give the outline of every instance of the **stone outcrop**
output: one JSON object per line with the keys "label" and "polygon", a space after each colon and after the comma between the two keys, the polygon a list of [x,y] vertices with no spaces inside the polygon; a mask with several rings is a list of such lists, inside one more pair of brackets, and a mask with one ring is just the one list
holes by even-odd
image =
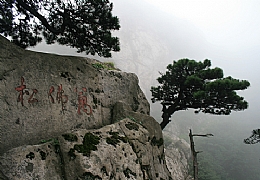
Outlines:
{"label": "stone outcrop", "polygon": [[162,133],[161,133],[159,124],[150,116],[131,111],[127,111],[123,114],[130,116],[118,122],[95,130],[74,130],[63,134],[54,139],[42,141],[43,144],[22,146],[10,150],[0,158],[1,171],[5,175],[6,179],[18,180],[36,179],[69,180],[76,179],[80,180],[87,179],[163,179],[171,179],[171,175],[166,167],[166,162],[164,156]]}
{"label": "stone outcrop", "polygon": [[190,168],[188,162],[192,163],[191,162],[191,160],[190,145],[183,139],[181,139],[169,132],[165,131],[164,130],[163,135],[163,136],[165,144],[165,156],[166,164],[172,176],[173,180],[192,180],[192,177],[188,174],[190,174],[189,169]]}
{"label": "stone outcrop", "polygon": [[172,162],[179,161],[186,161],[183,152],[172,155],[177,149],[170,149],[165,156],[162,132],[159,124],[150,115],[149,103],[138,85],[138,79],[135,74],[123,72],[96,60],[81,57],[63,56],[27,51],[17,47],[4,38],[0,36],[0,119],[0,179],[7,180],[47,179],[56,180],[111,179],[162,179],[166,180],[184,178],[186,171],[182,169],[187,167],[185,163],[177,163],[172,167]]}
{"label": "stone outcrop", "polygon": [[102,63],[95,60],[81,57],[63,56],[33,52],[21,49],[12,44],[0,35],[0,108],[1,121],[0,126],[1,137],[0,144],[0,154],[10,149],[21,145],[38,143],[40,139],[45,139],[50,137],[54,137],[71,129],[80,128],[89,129],[98,128],[112,123],[112,111],[114,104],[118,101],[122,101],[130,106],[131,110],[137,112],[145,114],[149,114],[149,104],[146,99],[138,84],[138,79],[136,75],[132,73],[127,73],[116,70],[106,70],[102,69]]}

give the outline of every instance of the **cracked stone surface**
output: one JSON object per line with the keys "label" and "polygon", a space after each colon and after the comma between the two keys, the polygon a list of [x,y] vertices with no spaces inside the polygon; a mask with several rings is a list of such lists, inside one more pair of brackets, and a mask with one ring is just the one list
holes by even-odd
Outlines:
{"label": "cracked stone surface", "polygon": [[97,69],[92,65],[100,62],[96,60],[87,58],[40,53],[24,50],[12,44],[0,35],[0,139],[0,179],[7,180],[49,179],[54,180],[118,179],[171,180],[182,170],[178,169],[172,175],[166,166],[162,132],[159,124],[150,116],[149,104],[138,84],[138,79],[135,74],[122,72],[117,69],[113,70]]}
{"label": "cracked stone surface", "polygon": [[164,133],[163,131],[164,140],[168,142],[166,143],[165,148],[165,158],[167,166],[172,176],[173,180],[192,180],[192,178],[189,174],[189,168],[188,162],[191,161],[190,145],[183,139],[181,139],[169,132],[165,131]]}
{"label": "cracked stone surface", "polygon": [[[0,159],[0,167],[5,176],[12,180],[41,179],[52,179],[59,180],[63,178],[68,180],[75,179],[84,179],[92,177],[105,180],[114,179],[171,179],[170,174],[166,166],[166,162],[164,158],[163,144],[157,144],[152,142],[152,138],[158,140],[163,137],[148,131],[145,124],[152,123],[159,128],[159,124],[154,120],[150,122],[144,122],[147,120],[137,119],[140,122],[138,123],[128,118],[126,118],[114,124],[105,126],[99,129],[93,130],[75,130],[67,133],[77,136],[77,141],[71,141],[67,140],[62,136],[58,137],[60,153],[56,151],[54,142],[47,142],[43,144],[23,146],[13,149],[4,154]],[[76,149],[75,145],[83,144],[84,137],[88,132],[94,137],[98,137],[99,141],[96,146],[97,150],[91,150],[89,156],[85,155],[80,151],[74,150],[73,156],[68,153],[72,149]],[[109,138],[114,139],[113,143],[107,140]],[[146,115],[139,115],[141,117]]]}
{"label": "cracked stone surface", "polygon": [[82,57],[63,56],[30,51],[22,49],[16,46],[0,35],[0,119],[0,131],[1,135],[0,144],[0,155],[9,149],[23,145],[36,143],[43,139],[53,137],[72,129],[82,128],[89,129],[102,127],[111,123],[112,112],[114,104],[118,101],[122,101],[130,106],[131,111],[139,112],[147,115],[150,113],[149,104],[138,84],[138,78],[135,74],[123,72],[116,69],[115,70],[97,69],[92,65],[100,62],[96,60]]}

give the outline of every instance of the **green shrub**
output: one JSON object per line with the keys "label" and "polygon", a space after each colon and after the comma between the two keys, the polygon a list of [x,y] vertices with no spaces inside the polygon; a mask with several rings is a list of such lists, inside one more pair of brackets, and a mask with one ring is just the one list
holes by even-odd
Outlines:
{"label": "green shrub", "polygon": [[116,70],[115,65],[113,62],[104,62],[102,63],[101,61],[100,63],[96,63],[92,64],[93,67],[98,70],[104,69],[109,70]]}

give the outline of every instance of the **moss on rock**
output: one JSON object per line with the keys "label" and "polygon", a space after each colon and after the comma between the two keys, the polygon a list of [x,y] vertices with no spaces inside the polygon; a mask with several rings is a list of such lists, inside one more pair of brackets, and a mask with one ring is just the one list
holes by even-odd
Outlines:
{"label": "moss on rock", "polygon": [[158,148],[163,145],[164,141],[163,142],[163,138],[160,138],[158,141],[155,136],[154,136],[151,141],[151,144],[154,146],[158,146]]}
{"label": "moss on rock", "polygon": [[91,133],[86,133],[83,139],[83,144],[78,144],[74,145],[74,149],[78,151],[78,152],[83,154],[83,156],[88,156],[89,158],[91,151],[93,151],[97,150],[97,149],[96,145],[100,143],[99,142],[100,138],[99,137],[94,135]]}
{"label": "moss on rock", "polygon": [[126,128],[128,128],[130,130],[134,130],[138,131],[139,130],[139,126],[135,123],[127,122],[129,123],[125,124]]}
{"label": "moss on rock", "polygon": [[74,142],[78,140],[77,136],[73,134],[68,133],[66,134],[61,135],[63,136],[65,140],[72,142]]}
{"label": "moss on rock", "polygon": [[86,172],[83,174],[83,178],[86,180],[102,180],[102,178],[100,176],[96,175],[94,175],[90,172]]}
{"label": "moss on rock", "polygon": [[72,161],[73,160],[76,158],[75,152],[75,149],[71,148],[68,153],[68,155]]}
{"label": "moss on rock", "polygon": [[136,179],[137,174],[136,176],[136,173],[135,173],[131,170],[128,168],[126,168],[123,172],[125,176],[125,177],[130,178],[130,174],[134,176]]}
{"label": "moss on rock", "polygon": [[125,137],[119,136],[119,133],[117,132],[107,132],[111,135],[112,135],[111,137],[107,137],[106,140],[107,143],[113,145],[115,148],[116,146],[120,141],[120,140],[124,142],[125,143],[129,142],[128,141],[127,137]]}
{"label": "moss on rock", "polygon": [[42,160],[46,160],[47,154],[43,151],[38,152],[40,153],[41,157]]}
{"label": "moss on rock", "polygon": [[25,158],[28,158],[32,160],[35,156],[36,155],[32,152],[31,152],[25,156],[27,157]]}
{"label": "moss on rock", "polygon": [[107,177],[109,175],[107,171],[105,166],[104,165],[101,169],[102,174],[103,173],[106,174]]}

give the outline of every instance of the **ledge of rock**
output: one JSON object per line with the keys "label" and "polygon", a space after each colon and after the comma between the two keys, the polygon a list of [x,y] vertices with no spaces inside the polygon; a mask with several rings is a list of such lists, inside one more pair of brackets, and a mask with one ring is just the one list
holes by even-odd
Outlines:
{"label": "ledge of rock", "polygon": [[[44,179],[67,180],[76,179],[80,180],[87,179],[163,179],[171,179],[171,175],[166,167],[166,162],[164,156],[162,135],[149,132],[149,128],[142,124],[142,119],[134,119],[126,118],[116,123],[105,126],[99,129],[93,130],[79,130],[69,131],[54,139],[42,141],[43,144],[21,146],[8,151],[0,159],[0,164],[1,170],[7,179],[17,180],[38,179]],[[160,128],[159,124],[154,119],[153,122],[156,128]],[[146,115],[141,115],[141,117]]]}
{"label": "ledge of rock", "polygon": [[113,179],[176,180],[186,176],[187,156],[184,152],[177,152],[173,145],[165,157],[163,136],[160,125],[150,115],[149,103],[139,86],[137,76],[132,73],[126,73],[114,68],[104,68],[104,63],[96,60],[80,57],[64,56],[28,51],[15,46],[0,35],[0,149],[0,179],[9,180],[47,179],[56,180],[73,180],[100,179],[109,180]]}
{"label": "ledge of rock", "polygon": [[129,105],[132,111],[149,115],[149,104],[138,84],[138,79],[136,75],[132,73],[127,73],[116,70],[99,69],[99,66],[103,64],[97,60],[80,57],[64,56],[29,51],[19,48],[0,35],[0,108],[1,106],[0,115],[1,120],[0,125],[1,138],[0,145],[0,154],[12,148],[28,144],[33,144],[39,142],[39,140],[57,136],[69,130],[77,128],[88,129],[99,128],[111,124],[112,118],[112,110],[116,102],[121,101]]}

